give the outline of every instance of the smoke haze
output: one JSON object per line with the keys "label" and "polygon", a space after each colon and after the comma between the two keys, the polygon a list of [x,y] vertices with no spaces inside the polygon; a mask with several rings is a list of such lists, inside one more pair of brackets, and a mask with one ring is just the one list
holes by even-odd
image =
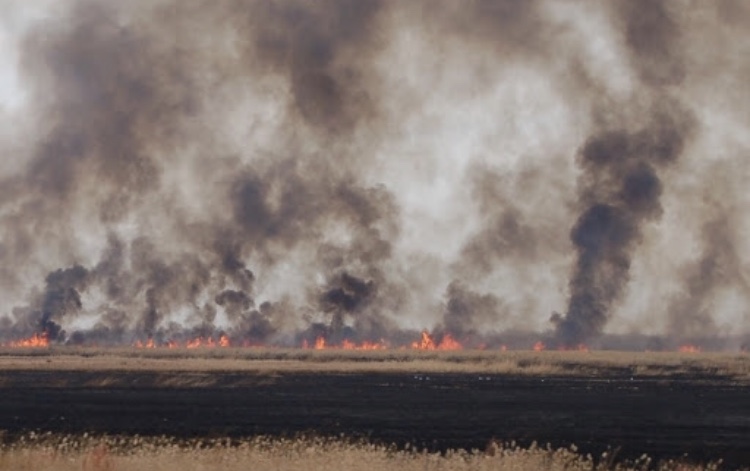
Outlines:
{"label": "smoke haze", "polygon": [[366,0],[280,1],[198,0],[29,2],[9,0],[0,27],[0,53],[9,58],[0,75],[0,329],[0,339],[10,339],[41,332],[61,343],[160,341],[221,333],[250,344],[298,345],[323,334],[330,342],[398,340],[424,328],[483,343],[506,332],[535,332],[562,347],[595,342],[604,335],[659,335],[672,338],[725,337],[750,334],[750,218],[747,212],[750,139],[750,8],[742,1],[697,2],[619,1],[605,3],[489,0],[463,2]]}

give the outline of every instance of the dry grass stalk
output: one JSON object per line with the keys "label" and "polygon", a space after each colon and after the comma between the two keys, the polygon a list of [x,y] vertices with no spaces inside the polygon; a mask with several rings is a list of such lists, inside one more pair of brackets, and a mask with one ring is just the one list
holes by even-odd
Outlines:
{"label": "dry grass stalk", "polygon": [[630,464],[613,464],[605,454],[597,459],[578,453],[574,446],[569,449],[556,449],[536,447],[524,448],[491,444],[486,451],[452,451],[442,454],[407,449],[403,450],[361,442],[357,443],[320,438],[272,439],[262,437],[241,441],[216,440],[208,441],[180,441],[168,438],[79,437],[44,435],[32,435],[12,445],[7,445],[0,450],[0,470],[69,471],[138,471],[149,469],[165,471],[192,471],[207,470],[242,471],[250,469],[271,470],[383,471],[397,469],[407,471],[443,470],[447,471],[534,470],[564,471],[617,470],[621,471],[655,469],[664,471],[718,469],[718,465],[699,466],[673,461],[662,463],[655,467],[649,458],[645,456]]}

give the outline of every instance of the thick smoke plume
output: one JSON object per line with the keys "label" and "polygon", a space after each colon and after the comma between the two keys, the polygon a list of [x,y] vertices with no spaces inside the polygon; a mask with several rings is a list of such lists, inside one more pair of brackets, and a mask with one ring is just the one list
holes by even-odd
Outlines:
{"label": "thick smoke plume", "polygon": [[[620,300],[627,285],[633,252],[642,237],[642,225],[660,216],[662,209],[659,201],[664,188],[658,174],[660,169],[674,163],[682,152],[688,125],[679,122],[683,116],[671,116],[661,111],[647,128],[634,132],[619,130],[603,132],[587,141],[580,152],[580,164],[582,168],[580,200],[585,206],[570,235],[577,252],[577,258],[570,284],[571,293],[567,314],[564,319],[556,318],[558,336],[565,346],[573,346],[601,333],[608,319],[613,304]],[[682,112],[669,110],[673,114]]]}
{"label": "thick smoke plume", "polygon": [[[0,259],[0,343],[39,333],[60,344],[128,344],[149,339],[162,343],[225,336],[235,344],[297,346],[323,336],[332,345],[347,341],[407,344],[424,329],[452,336],[471,346],[524,343],[540,337],[570,347],[610,333],[688,338],[709,329],[715,337],[745,333],[749,310],[747,216],[739,210],[746,198],[749,111],[746,50],[750,42],[750,9],[740,0],[701,5],[648,1],[607,3],[491,0],[401,2],[385,0],[152,1],[108,2],[81,0],[48,4],[10,0],[0,21],[0,52],[8,59],[0,72]],[[549,311],[567,308],[549,324]],[[713,193],[714,205],[700,202]]]}

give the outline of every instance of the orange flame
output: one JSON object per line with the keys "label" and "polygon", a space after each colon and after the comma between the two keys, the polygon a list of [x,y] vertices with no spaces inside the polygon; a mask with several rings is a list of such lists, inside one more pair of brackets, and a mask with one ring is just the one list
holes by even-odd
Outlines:
{"label": "orange flame", "polygon": [[682,353],[698,353],[702,350],[700,346],[699,346],[687,344],[686,345],[682,345],[678,347],[678,351]]}
{"label": "orange flame", "polygon": [[146,342],[142,342],[139,340],[134,343],[134,346],[137,348],[153,349],[156,348],[156,344],[152,338],[149,338]]}
{"label": "orange flame", "polygon": [[541,341],[537,341],[533,346],[533,350],[536,352],[540,352],[545,350],[546,349],[546,345]]}
{"label": "orange flame", "polygon": [[28,338],[10,342],[7,346],[14,347],[30,347],[34,348],[45,347],[49,346],[49,340],[46,333],[36,334]]}
{"label": "orange flame", "polygon": [[444,335],[442,340],[438,346],[438,350],[461,350],[463,346],[448,333]]}
{"label": "orange flame", "polygon": [[210,348],[216,347],[216,342],[210,337],[207,338],[199,337],[194,339],[187,342],[186,348],[191,349],[199,348],[203,347]]}
{"label": "orange flame", "polygon": [[427,350],[435,350],[436,346],[432,338],[427,331],[422,331],[421,335],[421,339],[412,343],[411,346],[412,349]]}
{"label": "orange flame", "polygon": [[[188,341],[184,344],[184,348],[191,349],[206,347],[207,348],[219,347],[226,348],[231,346],[229,338],[225,335],[221,335],[218,342],[211,338],[198,337]],[[170,340],[163,344],[157,345],[154,340],[151,338],[144,342],[138,340],[133,345],[133,347],[147,349],[161,348],[174,349],[182,347],[176,340]]]}
{"label": "orange flame", "polygon": [[438,345],[427,331],[422,331],[420,340],[412,343],[410,348],[421,350],[460,350],[464,347],[449,333],[446,333]]}
{"label": "orange flame", "polygon": [[570,347],[564,346],[558,348],[559,351],[571,351],[588,352],[590,351],[588,347],[584,344],[581,343],[574,347]]}
{"label": "orange flame", "polygon": [[[376,342],[363,341],[362,343],[358,344],[348,339],[344,339],[339,346],[329,344],[324,337],[321,336],[316,338],[312,348],[318,350],[329,350],[333,349],[352,350],[382,350],[388,348],[387,343],[383,340]],[[307,340],[303,340],[302,345],[303,350],[311,348]]]}
{"label": "orange flame", "polygon": [[371,342],[365,341],[356,348],[360,350],[383,350],[387,348],[387,345],[384,340],[381,339],[380,342]]}
{"label": "orange flame", "polygon": [[364,341],[359,344],[357,344],[349,340],[344,340],[341,345],[341,349],[352,350],[379,350],[386,349],[387,345],[384,340],[381,339],[379,342],[374,342]]}

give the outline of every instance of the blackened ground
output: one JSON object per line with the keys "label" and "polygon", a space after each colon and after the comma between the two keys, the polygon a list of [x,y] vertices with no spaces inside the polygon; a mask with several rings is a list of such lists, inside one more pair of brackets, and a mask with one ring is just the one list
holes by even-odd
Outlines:
{"label": "blackened ground", "polygon": [[30,430],[76,433],[84,432],[202,437],[265,435],[290,435],[312,431],[327,435],[345,435],[401,444],[409,443],[431,449],[484,448],[490,440],[549,443],[555,446],[577,445],[582,452],[600,453],[608,448],[617,449],[619,458],[635,458],[644,452],[658,459],[686,455],[695,462],[722,459],[730,468],[750,464],[750,391],[747,386],[722,378],[642,378],[626,376],[603,379],[564,377],[527,377],[469,374],[370,373],[366,374],[290,374],[121,372],[4,371],[0,373],[0,429],[6,431],[6,440]]}

